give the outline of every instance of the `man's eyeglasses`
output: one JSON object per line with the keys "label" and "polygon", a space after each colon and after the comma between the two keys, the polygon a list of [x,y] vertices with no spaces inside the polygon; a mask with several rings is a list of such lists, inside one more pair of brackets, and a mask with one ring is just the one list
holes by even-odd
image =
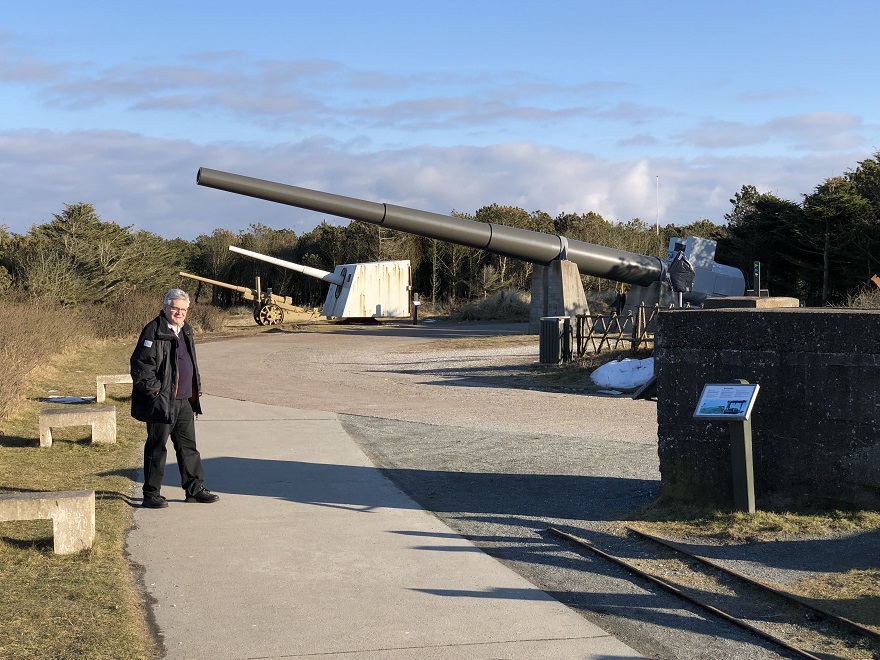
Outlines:
{"label": "man's eyeglasses", "polygon": [[175,307],[170,305],[168,305],[168,309],[173,313],[187,314],[188,308]]}

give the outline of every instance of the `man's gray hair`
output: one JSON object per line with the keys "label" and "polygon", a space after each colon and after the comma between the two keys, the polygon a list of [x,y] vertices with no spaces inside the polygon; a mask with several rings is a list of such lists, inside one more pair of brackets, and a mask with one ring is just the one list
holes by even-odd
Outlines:
{"label": "man's gray hair", "polygon": [[164,298],[164,305],[169,306],[172,301],[181,300],[190,303],[190,299],[187,293],[180,289],[175,288],[168,291]]}

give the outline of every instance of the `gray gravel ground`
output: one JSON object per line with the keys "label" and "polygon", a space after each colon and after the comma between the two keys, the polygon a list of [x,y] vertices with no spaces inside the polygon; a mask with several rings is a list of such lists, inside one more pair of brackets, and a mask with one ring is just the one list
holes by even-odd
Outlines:
{"label": "gray gravel ground", "polygon": [[[550,526],[585,538],[610,551],[623,548],[620,538],[609,532],[609,525],[656,498],[659,482],[656,442],[656,403],[601,395],[586,387],[579,391],[545,392],[533,379],[538,344],[500,348],[454,346],[445,340],[524,333],[524,325],[434,324],[344,328],[332,333],[280,330],[256,337],[204,344],[198,349],[206,393],[270,404],[338,412],[346,430],[390,479],[449,526],[553,596],[649,657],[661,659],[761,659],[794,657],[749,632],[707,614],[605,560],[575,548],[547,531]],[[822,561],[793,561],[803,546],[781,547],[775,564],[720,545],[712,558],[738,561],[737,569],[759,566],[784,582],[783,570],[802,574],[823,570]]]}

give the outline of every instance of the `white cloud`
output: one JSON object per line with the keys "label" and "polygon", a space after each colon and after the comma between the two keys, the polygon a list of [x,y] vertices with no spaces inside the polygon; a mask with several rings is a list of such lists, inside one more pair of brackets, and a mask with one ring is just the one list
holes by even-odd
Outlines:
{"label": "white cloud", "polygon": [[834,112],[813,112],[775,118],[762,123],[751,124],[744,122],[713,119],[704,121],[696,128],[683,131],[679,136],[683,142],[705,149],[732,149],[774,143],[784,143],[797,150],[806,151],[855,149],[864,144],[864,137],[860,134],[864,127],[861,118],[853,114]]}
{"label": "white cloud", "polygon": [[[238,126],[269,131],[269,135],[292,129],[299,136],[331,129],[350,136],[358,132],[383,130],[385,142],[409,140],[425,131],[455,136],[463,130],[494,134],[513,126],[546,132],[558,127],[577,127],[587,122],[639,123],[673,114],[664,108],[625,99],[638,91],[635,85],[610,80],[576,81],[569,85],[519,71],[483,72],[428,70],[408,74],[354,68],[337,61],[322,59],[256,59],[238,51],[199,53],[159,63],[137,60],[105,66],[84,62],[53,63],[35,54],[15,54],[0,60],[0,82],[27,87],[46,109],[72,113],[91,122],[100,121],[104,108],[127,110],[130,124],[150,133],[149,126],[188,122],[196,115],[211,115],[215,130],[228,132],[232,121]],[[484,145],[498,137],[479,141]],[[107,127],[97,122],[93,128]]]}
{"label": "white cloud", "polygon": [[301,234],[326,219],[337,224],[344,220],[196,186],[195,175],[201,166],[362,198],[442,213],[455,210],[470,213],[489,203],[507,204],[551,214],[597,212],[609,220],[627,221],[637,216],[650,223],[656,216],[656,176],[660,176],[660,222],[685,224],[704,217],[719,223],[730,209],[729,199],[746,183],[797,201],[825,178],[853,168],[870,154],[862,152],[802,158],[731,158],[607,160],[590,154],[527,143],[500,144],[488,147],[410,147],[357,153],[330,139],[315,139],[272,146],[227,142],[204,146],[184,140],[167,140],[121,131],[15,131],[0,133],[0,177],[4,207],[0,212],[0,222],[18,233],[48,221],[68,203],[90,202],[104,219],[153,231],[167,238],[192,238],[220,227],[240,232],[256,221],[275,228],[289,228]]}

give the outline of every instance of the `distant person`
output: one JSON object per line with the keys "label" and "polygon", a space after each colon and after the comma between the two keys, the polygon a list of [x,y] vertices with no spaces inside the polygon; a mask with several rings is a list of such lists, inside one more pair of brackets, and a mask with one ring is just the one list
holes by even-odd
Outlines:
{"label": "distant person", "polygon": [[202,413],[199,398],[201,394],[201,383],[198,369],[192,328],[185,320],[190,303],[187,293],[179,289],[172,289],[165,295],[163,311],[143,328],[130,360],[131,374],[133,382],[131,416],[146,423],[148,435],[144,449],[143,507],[164,509],[169,504],[160,493],[167,456],[167,439],[171,438],[175,451],[186,502],[209,503],[216,502],[220,497],[204,488],[204,474],[200,455],[196,447],[195,416]]}

